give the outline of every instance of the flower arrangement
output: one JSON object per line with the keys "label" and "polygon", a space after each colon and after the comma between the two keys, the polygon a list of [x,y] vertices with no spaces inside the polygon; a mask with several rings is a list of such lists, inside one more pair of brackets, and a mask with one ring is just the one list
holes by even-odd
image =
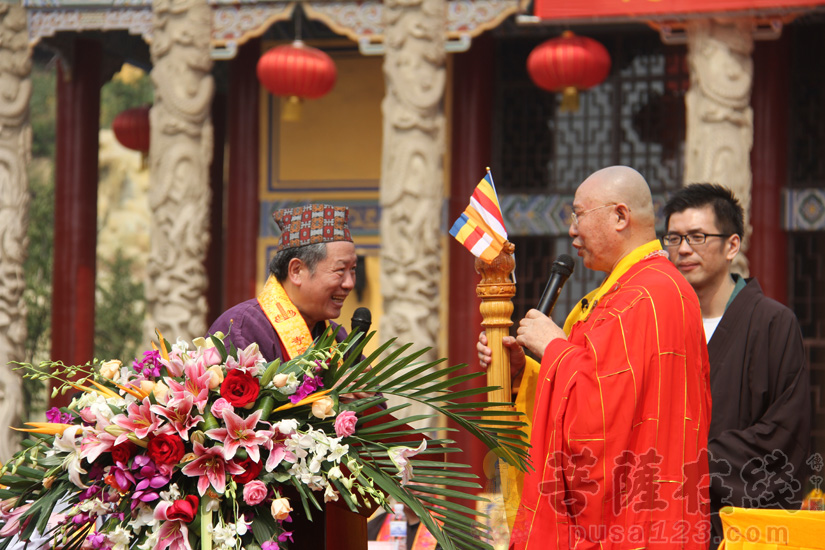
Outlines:
{"label": "flower arrangement", "polygon": [[[330,330],[300,356],[285,362],[266,363],[255,344],[240,350],[225,346],[222,335],[171,344],[163,339],[128,366],[117,361],[97,362],[78,367],[52,362],[20,366],[30,378],[53,381],[53,392],[78,392],[67,408],[49,410],[46,423],[28,423],[30,436],[12,460],[0,469],[0,550],[14,541],[32,541],[31,547],[102,550],[273,550],[300,546],[300,534],[291,530],[291,514],[299,505],[308,517],[325,502],[341,500],[351,511],[378,506],[388,508],[388,496],[411,507],[444,548],[488,548],[484,524],[464,514],[470,510],[443,497],[482,500],[463,491],[478,486],[458,462],[446,460],[447,455],[461,451],[449,439],[423,437],[430,429],[412,429],[405,423],[443,415],[484,442],[508,462],[523,469],[527,455],[521,433],[506,410],[486,410],[502,403],[456,403],[457,399],[483,395],[490,387],[454,392],[454,386],[484,374],[474,373],[452,376],[465,365],[435,369],[439,362],[417,362],[425,350],[409,353],[409,344],[390,351],[394,341],[386,342],[367,358],[360,355],[369,337],[352,336],[337,344]],[[432,413],[397,420],[392,415],[407,405],[385,408],[388,394],[428,404]]]}

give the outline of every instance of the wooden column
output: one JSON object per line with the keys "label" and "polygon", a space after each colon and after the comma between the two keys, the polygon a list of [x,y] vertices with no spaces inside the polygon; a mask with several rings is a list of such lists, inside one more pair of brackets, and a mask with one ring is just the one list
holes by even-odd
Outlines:
{"label": "wooden column", "polygon": [[259,85],[256,75],[256,65],[260,55],[260,42],[256,39],[248,42],[240,48],[230,67],[229,114],[229,161],[228,192],[226,198],[225,240],[224,285],[224,308],[254,297],[256,290],[259,225],[260,214],[259,195]]}
{"label": "wooden column", "polygon": [[[492,150],[491,145],[493,100],[491,84],[495,58],[494,42],[488,35],[474,38],[470,51],[455,56],[453,61],[453,84],[450,194],[448,219],[450,224],[457,219],[466,207],[473,191],[485,173],[485,168],[490,165]],[[449,246],[449,364],[467,362],[473,370],[480,370],[477,358],[476,345],[481,327],[480,301],[476,294],[476,286],[481,277],[475,272],[473,256],[452,237]],[[462,460],[466,460],[484,487],[487,480],[483,468],[483,460],[487,453],[486,447],[476,439],[462,432],[456,432],[453,436],[458,446],[465,450]],[[456,386],[456,392],[470,388],[469,384]],[[478,387],[485,382],[481,377],[474,386]],[[473,503],[464,503],[472,507]]]}
{"label": "wooden column", "polygon": [[757,42],[754,51],[754,79],[751,103],[754,114],[754,135],[751,159],[753,175],[751,213],[750,219],[753,229],[748,257],[751,275],[757,277],[765,295],[787,305],[787,281],[788,271],[787,252],[788,236],[781,226],[781,193],[787,182],[788,112],[790,69],[790,53],[789,38],[786,33],[779,41]]}
{"label": "wooden column", "polygon": [[212,199],[210,206],[210,218],[209,223],[210,239],[205,262],[208,281],[207,290],[207,326],[211,324],[224,310],[223,292],[224,281],[223,276],[224,238],[223,210],[224,202],[224,155],[226,139],[226,112],[227,98],[225,93],[216,92],[212,105],[211,117],[213,126],[213,154],[209,174]]}
{"label": "wooden column", "polygon": [[[55,212],[52,335],[51,358],[68,364],[82,364],[93,358],[94,337],[97,207],[100,98],[102,50],[99,42],[78,38],[74,44],[74,60],[82,60],[67,68],[62,61],[58,64],[55,181]],[[68,404],[70,395],[60,395],[50,401],[56,407]]]}

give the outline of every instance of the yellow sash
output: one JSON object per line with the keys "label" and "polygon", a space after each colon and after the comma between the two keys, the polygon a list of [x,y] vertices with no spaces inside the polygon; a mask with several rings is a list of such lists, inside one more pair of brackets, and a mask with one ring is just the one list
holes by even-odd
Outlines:
{"label": "yellow sash", "polygon": [[284,359],[295,358],[305,351],[313,341],[310,331],[304,319],[291,301],[283,287],[275,277],[271,274],[257,300],[280,339],[284,349],[288,356]]}
{"label": "yellow sash", "polygon": [[[564,331],[568,335],[576,322],[585,320],[601,298],[610,291],[618,280],[635,264],[652,254],[662,251],[661,243],[657,240],[653,240],[637,248],[620,260],[611,273],[599,287],[586,295],[584,299],[575,306],[568,316],[564,325]],[[528,357],[520,388],[515,402],[516,410],[526,415],[520,419],[528,424],[524,429],[529,440],[532,428],[532,419],[535,403],[535,395],[539,377],[540,363]],[[523,473],[514,468],[508,468],[508,479],[503,480],[505,508],[511,532],[515,521],[515,517],[521,498],[523,479]],[[582,307],[584,303],[588,304],[586,308]]]}
{"label": "yellow sash", "polygon": [[[586,320],[589,314],[595,307],[597,303],[631,267],[654,252],[663,251],[659,240],[653,240],[635,249],[630,253],[619,261],[615,268],[600,286],[586,295],[583,300],[576,304],[566,319],[564,326],[565,333],[569,335],[573,325],[580,320]],[[587,307],[583,306],[587,303]]]}

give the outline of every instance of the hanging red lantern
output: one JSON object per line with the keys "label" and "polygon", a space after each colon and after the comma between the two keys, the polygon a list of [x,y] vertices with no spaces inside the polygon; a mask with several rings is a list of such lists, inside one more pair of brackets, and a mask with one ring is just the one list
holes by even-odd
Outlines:
{"label": "hanging red lantern", "polygon": [[603,82],[609,73],[611,65],[610,56],[603,45],[592,39],[576,35],[571,31],[564,31],[561,37],[551,39],[537,46],[530,54],[527,61],[527,69],[532,81],[539,87],[554,92],[563,92],[563,99],[560,107],[561,111],[578,109],[578,91],[591,88]]}
{"label": "hanging red lantern", "polygon": [[300,39],[291,44],[278,46],[267,51],[259,60],[257,66],[257,75],[260,82],[274,95],[288,98],[288,102],[284,107],[283,116],[284,120],[297,120],[300,112],[300,100],[305,99],[317,99],[328,93],[334,86],[337,76],[337,69],[331,57],[319,49],[305,45]]}
{"label": "hanging red lantern", "polygon": [[149,115],[150,105],[125,110],[118,114],[112,122],[112,129],[116,138],[123,146],[133,150],[139,151],[145,154],[149,152],[150,136],[150,128]]}

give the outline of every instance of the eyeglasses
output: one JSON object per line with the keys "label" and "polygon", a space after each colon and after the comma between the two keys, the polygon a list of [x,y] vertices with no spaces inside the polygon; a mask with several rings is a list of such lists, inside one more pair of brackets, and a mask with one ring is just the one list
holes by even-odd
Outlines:
{"label": "eyeglasses", "polygon": [[593,211],[612,206],[616,206],[616,203],[607,204],[579,212],[572,211],[570,215],[570,219],[572,224],[578,225],[579,219],[588,213]]}
{"label": "eyeglasses", "polygon": [[683,235],[674,233],[670,233],[661,238],[666,247],[679,247],[683,239],[691,246],[704,244],[707,237],[717,237],[726,238],[731,235],[725,234],[716,234],[694,233]]}

